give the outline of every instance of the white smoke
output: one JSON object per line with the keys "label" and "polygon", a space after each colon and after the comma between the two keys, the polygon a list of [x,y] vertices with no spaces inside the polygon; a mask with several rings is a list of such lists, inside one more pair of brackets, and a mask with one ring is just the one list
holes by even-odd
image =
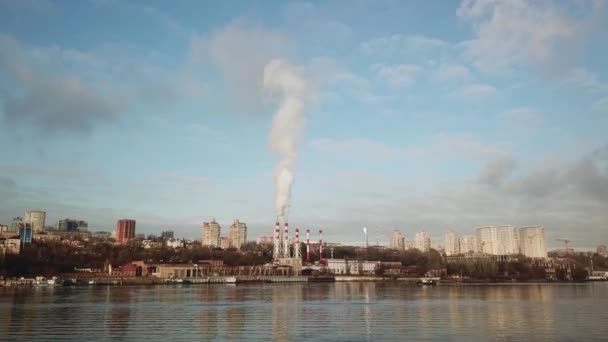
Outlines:
{"label": "white smoke", "polygon": [[269,147],[279,155],[279,160],[275,174],[275,186],[276,190],[275,205],[275,212],[277,217],[281,216],[287,220],[290,203],[292,186],[295,180],[294,169],[297,156],[297,144],[304,121],[304,109],[307,98],[308,88],[307,82],[301,77],[297,68],[282,60],[273,60],[264,67],[263,85],[265,89],[278,92],[280,96],[280,105],[274,116],[269,137]]}

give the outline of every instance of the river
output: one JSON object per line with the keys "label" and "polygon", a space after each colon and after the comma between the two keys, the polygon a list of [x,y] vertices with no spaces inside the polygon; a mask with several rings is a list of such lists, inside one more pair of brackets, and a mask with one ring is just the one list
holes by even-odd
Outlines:
{"label": "river", "polygon": [[75,341],[118,340],[141,341],[184,340],[321,341],[385,341],[408,340],[489,341],[608,341],[608,283],[478,285],[422,287],[395,282],[353,282],[347,283],[234,285],[121,286],[0,288],[0,340],[20,341],[49,340]]}

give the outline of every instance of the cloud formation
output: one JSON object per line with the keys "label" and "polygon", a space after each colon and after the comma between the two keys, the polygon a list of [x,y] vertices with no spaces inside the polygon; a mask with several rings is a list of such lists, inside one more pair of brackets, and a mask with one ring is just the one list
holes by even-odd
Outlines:
{"label": "cloud formation", "polygon": [[482,184],[497,186],[501,185],[505,179],[513,172],[516,166],[516,161],[510,158],[503,158],[501,159],[493,160],[486,165],[479,176],[479,182]]}
{"label": "cloud formation", "polygon": [[[514,159],[507,156],[493,159],[486,154],[488,162],[481,169],[474,182],[466,182],[467,176],[453,176],[447,179],[435,179],[436,186],[426,189],[418,184],[417,180],[379,174],[355,173],[347,170],[331,175],[319,175],[319,179],[311,179],[310,187],[322,188],[333,197],[323,199],[332,203],[329,209],[323,209],[323,205],[319,204],[319,216],[326,215],[332,218],[334,226],[364,225],[384,228],[377,232],[383,241],[387,240],[391,228],[398,228],[410,238],[415,232],[423,229],[429,231],[434,239],[440,239],[450,226],[462,234],[473,233],[476,228],[484,225],[501,224],[525,225],[540,224],[546,227],[547,243],[550,248],[556,246],[555,238],[570,238],[580,248],[590,241],[605,239],[605,224],[608,220],[608,213],[605,209],[608,203],[608,144],[587,153],[583,158],[551,164],[544,162],[535,168],[528,163],[519,163]],[[444,146],[444,155],[453,153],[449,146]],[[341,200],[348,197],[349,201]]]}
{"label": "cloud formation", "polygon": [[480,83],[474,83],[465,85],[455,90],[448,95],[451,97],[457,99],[474,102],[483,102],[496,95],[497,89],[493,86],[488,84]]}
{"label": "cloud formation", "polygon": [[[226,83],[226,89],[231,98],[230,103],[238,106],[237,108],[243,110],[260,107],[263,94],[262,84],[264,67],[269,61],[275,58],[288,57],[288,41],[285,35],[277,31],[269,30],[261,26],[252,26],[240,21],[236,21],[209,35],[197,35],[193,36],[190,43],[189,62],[192,65],[209,63],[217,68]],[[238,97],[239,101],[234,101],[234,97]]]}
{"label": "cloud formation", "polygon": [[501,112],[498,114],[498,118],[513,123],[517,124],[530,125],[538,124],[542,122],[544,116],[542,112],[533,108],[527,107],[520,107]]}
{"label": "cloud formation", "polygon": [[412,64],[387,65],[381,64],[373,64],[370,69],[375,73],[377,78],[385,82],[391,87],[400,88],[406,87],[412,84],[414,81],[415,76],[421,69],[418,65]]}
{"label": "cloud formation", "polygon": [[381,37],[369,40],[360,44],[360,49],[364,54],[373,55],[383,55],[387,56],[396,55],[404,55],[412,53],[434,50],[444,48],[449,46],[449,44],[442,40],[421,35],[411,35],[393,34],[393,35]]}
{"label": "cloud formation", "polygon": [[563,8],[552,1],[526,1],[520,0],[506,1],[464,0],[457,11],[458,18],[471,25],[476,37],[462,43],[466,55],[471,58],[477,67],[486,70],[503,70],[530,65],[557,70],[556,66],[562,66],[570,61],[581,49],[579,45],[589,30],[589,25],[599,8],[603,6],[601,0],[589,3],[581,2],[575,10]]}
{"label": "cloud formation", "polygon": [[126,105],[126,99],[120,94],[111,90],[102,90],[96,85],[75,74],[58,74],[33,65],[25,49],[17,41],[6,35],[0,35],[0,69],[4,70],[14,83],[15,88],[2,92],[4,118],[9,125],[32,125],[41,133],[70,132],[74,134],[90,131],[96,123],[109,122],[116,120],[120,112],[124,110]]}

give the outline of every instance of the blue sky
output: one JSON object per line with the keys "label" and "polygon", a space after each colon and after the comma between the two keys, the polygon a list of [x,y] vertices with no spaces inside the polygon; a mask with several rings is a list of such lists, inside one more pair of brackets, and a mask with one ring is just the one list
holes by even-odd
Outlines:
{"label": "blue sky", "polygon": [[549,246],[557,246],[556,238],[568,238],[581,248],[608,242],[608,7],[603,1],[370,1],[285,2],[115,1],[108,0],[65,2],[0,0],[0,223],[10,224],[12,218],[36,207],[47,211],[49,224],[65,216],[88,220],[92,229],[111,230],[119,217],[135,218],[139,232],[156,233],[167,227],[186,237],[200,237],[200,223],[216,217],[226,232],[231,221],[237,217],[250,225],[249,239],[271,232],[274,221],[273,173],[278,157],[268,149],[268,137],[277,99],[261,86],[264,66],[279,58],[294,65],[312,90],[299,143],[290,219],[292,226],[316,229],[322,226],[329,241],[362,242],[362,226],[369,226],[371,239],[385,244],[392,229],[399,229],[410,241],[416,231],[425,230],[440,244],[448,228],[466,234],[485,224],[544,225]]}

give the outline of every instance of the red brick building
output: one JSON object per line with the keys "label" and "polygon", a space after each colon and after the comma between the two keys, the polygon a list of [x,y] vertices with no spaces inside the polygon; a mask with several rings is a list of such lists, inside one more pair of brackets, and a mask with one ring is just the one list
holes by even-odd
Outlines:
{"label": "red brick building", "polygon": [[116,238],[119,243],[125,244],[135,237],[135,231],[136,221],[131,219],[121,219],[117,221],[116,232]]}

